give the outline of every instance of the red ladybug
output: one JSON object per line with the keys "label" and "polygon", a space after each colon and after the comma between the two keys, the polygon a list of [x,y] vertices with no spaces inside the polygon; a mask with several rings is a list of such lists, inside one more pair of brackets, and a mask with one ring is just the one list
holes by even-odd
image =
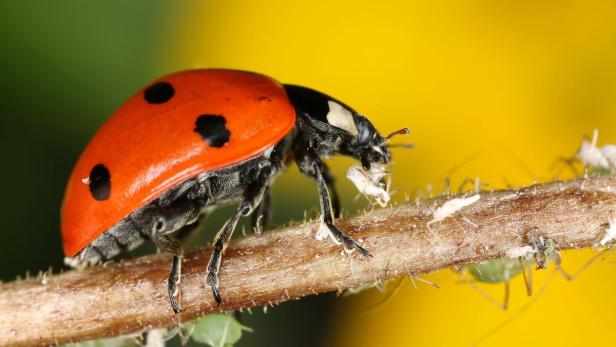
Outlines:
{"label": "red ladybug", "polygon": [[[111,258],[124,249],[132,249],[150,238],[160,250],[173,254],[172,268],[168,282],[168,291],[173,311],[180,312],[175,298],[178,293],[182,248],[175,235],[178,230],[193,228],[208,210],[230,200],[240,199],[237,209],[214,238],[214,250],[207,267],[206,283],[211,286],[215,300],[221,304],[217,276],[223,253],[241,216],[252,215],[256,230],[262,230],[269,211],[269,187],[274,178],[284,170],[286,159],[293,158],[302,173],[316,180],[319,190],[322,220],[333,239],[348,251],[356,250],[366,257],[369,253],[356,242],[339,231],[333,223],[339,212],[338,197],[333,185],[333,177],[321,158],[337,154],[347,155],[360,160],[365,170],[375,163],[386,164],[392,160],[386,138],[382,137],[368,120],[341,102],[315,90],[293,85],[283,85],[268,77],[250,72],[215,69],[207,69],[175,73],[156,81],[126,102],[101,128],[88,145],[75,166],[68,183],[62,207],[61,226],[65,255],[79,262],[93,263]],[[333,195],[331,203],[328,187]]]}

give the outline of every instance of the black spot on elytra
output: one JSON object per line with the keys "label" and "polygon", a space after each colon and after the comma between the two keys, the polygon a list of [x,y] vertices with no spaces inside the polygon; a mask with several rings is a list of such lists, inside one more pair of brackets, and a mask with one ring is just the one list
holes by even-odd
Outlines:
{"label": "black spot on elytra", "polygon": [[210,146],[215,147],[222,147],[228,142],[231,132],[225,127],[226,121],[222,115],[205,114],[198,117],[195,123],[196,126],[194,131],[200,134],[205,141],[207,141]]}
{"label": "black spot on elytra", "polygon": [[89,189],[94,199],[98,201],[103,201],[108,199],[110,195],[111,188],[110,173],[108,169],[102,164],[98,164],[93,167],[90,173],[89,180]]}
{"label": "black spot on elytra", "polygon": [[174,94],[174,89],[170,83],[166,82],[159,82],[149,87],[144,90],[144,98],[148,103],[153,104],[161,104],[166,102],[172,98]]}

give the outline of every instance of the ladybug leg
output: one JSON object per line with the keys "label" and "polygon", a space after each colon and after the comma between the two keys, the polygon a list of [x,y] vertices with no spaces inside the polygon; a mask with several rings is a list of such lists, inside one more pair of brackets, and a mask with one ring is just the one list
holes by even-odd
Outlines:
{"label": "ladybug leg", "polygon": [[255,211],[251,216],[251,224],[253,231],[254,229],[255,234],[260,235],[266,228],[269,222],[269,218],[271,214],[271,196],[269,187],[267,187],[264,192],[262,200]]}
{"label": "ladybug leg", "polygon": [[153,241],[159,250],[173,254],[172,269],[167,281],[168,285],[168,293],[171,305],[173,310],[176,314],[181,312],[181,310],[177,303],[176,298],[179,293],[178,285],[180,281],[181,273],[181,267],[182,247],[180,241],[171,235],[163,235],[155,233],[152,238]]}
{"label": "ladybug leg", "polygon": [[325,163],[321,163],[321,167],[324,180],[331,195],[331,203],[333,214],[335,219],[340,218],[341,214],[341,208],[339,195],[335,186],[335,179],[331,172],[329,168]]}
{"label": "ladybug leg", "polygon": [[241,216],[244,211],[238,209],[230,219],[225,224],[215,237],[214,245],[214,249],[207,266],[206,283],[211,286],[213,295],[219,306],[222,301],[220,294],[218,291],[218,273],[222,259],[222,255]]}
{"label": "ladybug leg", "polygon": [[320,170],[316,170],[317,178],[317,182],[319,193],[321,209],[321,217],[330,234],[335,241],[339,243],[342,243],[346,251],[356,250],[364,256],[370,256],[369,252],[358,244],[356,241],[345,235],[335,226],[329,194],[324,178]]}
{"label": "ladybug leg", "polygon": [[213,295],[218,305],[222,304],[222,299],[218,290],[218,274],[222,260],[222,256],[227,246],[240,218],[251,214],[259,204],[263,198],[268,187],[271,171],[271,167],[266,167],[261,170],[257,179],[245,189],[238,208],[234,214],[230,217],[214,239],[214,249],[207,266],[206,283],[211,286]]}
{"label": "ladybug leg", "polygon": [[[356,250],[364,256],[370,256],[369,252],[362,247],[355,241],[341,232],[334,224],[334,214],[332,210],[332,205],[324,173],[327,169],[316,153],[311,150],[301,150],[296,152],[296,161],[301,172],[316,179],[319,192],[322,222],[335,242],[343,244],[346,251]],[[321,236],[319,231],[317,237]]]}

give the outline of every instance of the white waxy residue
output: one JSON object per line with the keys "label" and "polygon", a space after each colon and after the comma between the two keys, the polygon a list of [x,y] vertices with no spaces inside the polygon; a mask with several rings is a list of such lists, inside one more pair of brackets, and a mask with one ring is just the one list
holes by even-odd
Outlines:
{"label": "white waxy residue", "polygon": [[330,233],[330,232],[327,226],[322,219],[321,222],[319,226],[319,228],[315,236],[317,240],[321,241],[322,240],[326,239]]}
{"label": "white waxy residue", "polygon": [[433,219],[427,224],[429,225],[439,221],[441,221],[451,216],[463,208],[472,204],[476,202],[480,199],[480,195],[477,194],[467,198],[457,198],[450,200],[446,202],[440,207],[435,210],[433,214]]}
{"label": "white waxy residue", "polygon": [[166,338],[165,336],[167,332],[165,329],[154,329],[156,330],[151,330],[146,333],[146,342],[143,347],[165,347],[166,343]]}
{"label": "white waxy residue", "polygon": [[606,145],[601,148],[597,147],[598,133],[598,129],[595,129],[593,133],[593,137],[591,141],[584,139],[576,156],[581,160],[584,165],[608,169],[612,171],[616,168],[616,145]]}
{"label": "white waxy residue", "polygon": [[605,245],[611,242],[615,239],[616,239],[616,219],[610,219],[609,222],[609,226],[604,237],[603,238],[599,243],[601,245]]}
{"label": "white waxy residue", "polygon": [[329,236],[334,243],[338,245],[340,244],[340,243],[334,236],[329,228],[328,228],[323,219],[321,219],[321,221],[315,237],[318,241],[324,240]]}
{"label": "white waxy residue", "polygon": [[370,201],[374,201],[384,208],[387,205],[390,199],[390,195],[388,191],[388,184],[383,183],[383,178],[389,176],[386,166],[381,164],[373,164],[368,172],[359,165],[355,165],[349,168],[347,172],[347,178],[354,184],[361,194],[362,194]]}
{"label": "white waxy residue", "polygon": [[509,258],[521,258],[519,257],[526,258],[536,252],[536,250],[531,246],[525,246],[521,247],[517,247],[510,249],[506,250],[506,256]]}

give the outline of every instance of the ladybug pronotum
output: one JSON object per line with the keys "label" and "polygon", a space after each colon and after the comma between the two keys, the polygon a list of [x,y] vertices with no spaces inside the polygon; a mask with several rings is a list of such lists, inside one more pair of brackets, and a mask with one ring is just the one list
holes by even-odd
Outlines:
{"label": "ladybug pronotum", "polygon": [[61,223],[64,253],[75,262],[92,263],[111,258],[124,249],[132,249],[146,240],[152,240],[159,250],[173,254],[172,268],[168,281],[168,292],[173,312],[181,312],[176,300],[180,275],[182,247],[176,234],[194,227],[211,208],[231,200],[239,200],[236,210],[216,235],[205,281],[211,287],[214,298],[220,304],[222,299],[218,289],[218,273],[224,251],[240,217],[251,215],[256,230],[263,230],[270,208],[269,187],[275,177],[283,171],[287,162],[293,159],[302,173],[316,180],[319,193],[323,229],[349,252],[355,250],[366,257],[369,253],[361,245],[338,230],[333,221],[341,211],[332,175],[321,158],[340,153],[358,159],[365,170],[377,165],[387,165],[391,160],[387,137],[382,137],[368,120],[343,103],[320,92],[300,86],[281,84],[271,78],[250,72],[216,69],[179,72],[159,79],[131,98],[102,126],[85,149],[71,174],[63,201]]}

